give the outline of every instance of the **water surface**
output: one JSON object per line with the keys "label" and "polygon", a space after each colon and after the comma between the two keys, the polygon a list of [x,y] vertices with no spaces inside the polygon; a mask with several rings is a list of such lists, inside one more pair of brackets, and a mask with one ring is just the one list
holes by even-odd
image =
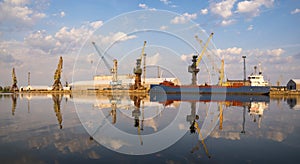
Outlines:
{"label": "water surface", "polygon": [[[175,95],[158,100],[148,95],[126,96],[87,95],[83,94],[68,95],[36,94],[0,94],[0,157],[1,163],[88,163],[111,162],[131,163],[135,162],[152,163],[279,163],[298,163],[300,148],[300,114],[299,110],[300,98],[296,97],[285,98],[281,97],[276,98],[262,97],[237,97],[220,100],[216,98],[209,100],[204,97],[186,97],[180,101]],[[190,128],[197,114],[200,118],[196,121],[199,125],[201,132],[191,133]],[[210,127],[212,131],[208,132]]]}

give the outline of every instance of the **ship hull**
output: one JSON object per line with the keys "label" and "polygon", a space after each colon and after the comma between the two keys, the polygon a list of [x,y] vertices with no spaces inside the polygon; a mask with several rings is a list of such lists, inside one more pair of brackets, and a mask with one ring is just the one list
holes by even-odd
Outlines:
{"label": "ship hull", "polygon": [[188,85],[184,86],[174,85],[169,85],[158,84],[154,85],[150,86],[151,91],[155,92],[159,92],[163,91],[168,94],[184,94],[189,93],[196,94],[194,93],[203,94],[239,94],[258,95],[268,95],[270,92],[270,87],[268,86],[194,86]]}

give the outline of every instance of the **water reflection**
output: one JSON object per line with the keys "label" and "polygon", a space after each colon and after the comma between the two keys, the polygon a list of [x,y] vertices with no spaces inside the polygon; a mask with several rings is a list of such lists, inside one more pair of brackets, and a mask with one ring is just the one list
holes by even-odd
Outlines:
{"label": "water reflection", "polygon": [[11,95],[12,103],[12,114],[14,117],[15,113],[15,112],[17,104],[17,94],[13,94]]}
{"label": "water reflection", "polygon": [[[187,134],[182,137],[183,144],[174,143],[174,146],[168,148],[179,150],[180,154],[190,153],[193,157],[183,157],[188,159],[198,156],[205,156],[211,160],[219,160],[223,155],[218,152],[230,141],[239,141],[234,144],[230,143],[232,147],[228,151],[232,153],[240,147],[248,146],[244,144],[256,145],[257,148],[272,146],[277,148],[269,152],[282,152],[289,149],[300,150],[300,145],[298,141],[299,133],[299,115],[297,108],[299,101],[299,97],[281,97],[271,98],[267,96],[247,96],[209,97],[209,95],[166,95],[159,100],[159,95],[94,95],[79,94],[75,95],[49,94],[22,94],[0,95],[1,107],[7,111],[9,116],[2,110],[1,118],[0,145],[15,143],[13,147],[18,147],[21,140],[27,148],[34,150],[41,149],[50,154],[49,150],[65,154],[80,153],[91,159],[99,159],[106,155],[100,154],[103,150],[100,144],[108,147],[112,150],[116,151],[136,149],[141,152],[146,147],[150,148],[167,141],[173,135],[179,131]],[[210,122],[216,122],[215,126],[207,139],[203,134],[204,119],[211,115],[211,111],[217,113],[208,118]],[[169,131],[153,140],[148,137],[169,128],[172,123],[176,125]],[[127,135],[120,135],[111,131],[114,128]],[[177,122],[171,122],[178,117],[182,119]],[[276,145],[285,147],[280,151]],[[78,120],[76,112],[80,113],[79,115],[81,122]],[[77,107],[73,107],[73,102],[77,102]],[[83,129],[82,124],[90,128]],[[165,149],[162,154],[170,149]],[[255,142],[261,142],[261,146]],[[284,154],[285,158],[290,156]],[[153,160],[159,158],[154,156]],[[285,110],[291,108],[295,110]],[[103,136],[103,132],[108,134]],[[213,108],[216,110],[207,110]]]}
{"label": "water reflection", "polygon": [[56,115],[60,130],[61,129],[63,128],[62,123],[62,119],[61,108],[60,110],[61,106],[62,97],[63,95],[61,94],[52,94],[53,106],[54,111]]}
{"label": "water reflection", "polygon": [[286,100],[290,108],[290,109],[299,110],[300,110],[300,96],[290,96],[292,97],[288,97]]}

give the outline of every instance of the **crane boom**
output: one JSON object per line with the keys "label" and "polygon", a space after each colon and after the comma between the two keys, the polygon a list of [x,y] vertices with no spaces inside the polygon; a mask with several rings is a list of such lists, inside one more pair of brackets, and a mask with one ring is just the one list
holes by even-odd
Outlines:
{"label": "crane boom", "polygon": [[95,42],[92,42],[92,43],[98,54],[104,62],[104,63],[107,68],[107,70],[108,68],[110,72],[112,72],[112,68],[104,57],[104,55],[102,55]]}
{"label": "crane boom", "polygon": [[145,85],[146,75],[146,55],[144,51],[145,50],[146,42],[145,40],[144,43],[142,50],[141,59],[141,61],[143,56],[143,85]]}
{"label": "crane boom", "polygon": [[145,53],[144,54],[145,47],[147,42],[145,40],[144,42],[141,54],[140,59],[142,60],[143,57]]}
{"label": "crane boom", "polygon": [[[201,52],[198,56],[197,63],[196,61],[196,66],[198,66],[203,56],[206,51],[208,45],[214,33],[211,33],[208,39],[207,40],[207,41],[203,47],[203,48]],[[197,39],[199,38],[195,36],[198,41],[199,41],[199,42],[201,46],[202,41],[199,39]]]}
{"label": "crane boom", "polygon": [[220,73],[219,78],[218,84],[219,86],[223,85],[224,77],[224,59],[222,59],[221,62],[221,68],[219,70],[219,75]]}

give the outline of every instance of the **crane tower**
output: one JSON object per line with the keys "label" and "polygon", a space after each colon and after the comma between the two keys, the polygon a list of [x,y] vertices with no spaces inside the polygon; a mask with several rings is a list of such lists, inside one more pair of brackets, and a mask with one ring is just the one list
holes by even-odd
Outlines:
{"label": "crane tower", "polygon": [[[199,66],[200,61],[201,61],[204,54],[205,53],[208,46],[208,44],[213,35],[213,33],[211,33],[208,39],[207,40],[207,41],[203,47],[201,53],[197,55],[194,55],[192,60],[192,64],[188,67],[188,72],[191,73],[192,73],[192,85],[197,85],[197,75],[199,71],[198,64]],[[199,41],[198,37],[195,38]],[[201,42],[200,43],[201,45]]]}
{"label": "crane tower", "polygon": [[12,71],[12,82],[11,91],[15,92],[16,91],[18,90],[17,81],[16,75],[15,72],[15,68],[13,68]]}
{"label": "crane tower", "polygon": [[[146,53],[145,55],[144,50],[146,45],[146,41],[144,41],[144,46],[143,44],[142,52],[140,58],[139,57],[136,61],[136,66],[133,71],[135,75],[135,82],[132,89],[140,89],[144,87],[141,84],[141,76],[143,72],[144,74],[144,82],[143,82],[145,85],[145,72],[146,74],[145,70],[146,68],[145,63],[146,65],[145,59]],[[144,56],[144,70],[142,70],[141,65],[141,63]]]}
{"label": "crane tower", "polygon": [[59,62],[56,70],[54,76],[54,84],[52,86],[52,90],[56,91],[61,90],[63,90],[63,87],[60,80],[61,79],[61,75],[63,62],[62,56],[60,56]]}

